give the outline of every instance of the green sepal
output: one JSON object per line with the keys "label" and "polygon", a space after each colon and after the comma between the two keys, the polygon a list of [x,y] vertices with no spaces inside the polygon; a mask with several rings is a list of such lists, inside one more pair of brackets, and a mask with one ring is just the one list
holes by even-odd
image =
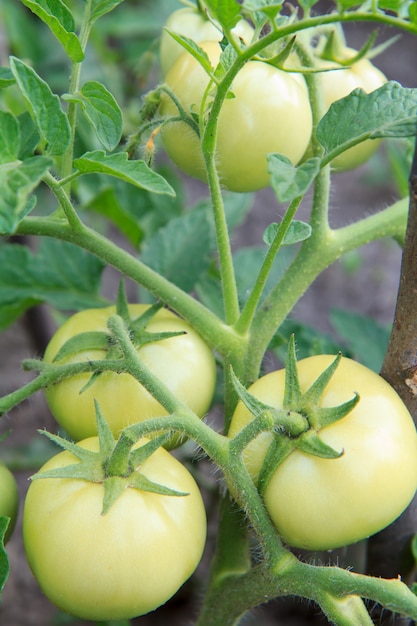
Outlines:
{"label": "green sepal", "polygon": [[270,406],[262,402],[254,396],[249,393],[236,376],[232,368],[230,366],[230,379],[239,398],[250,412],[255,418],[267,412],[269,412],[273,418],[276,426],[276,429],[290,436],[296,436],[303,432],[307,429],[308,425],[306,418],[298,412],[285,409],[277,409],[276,407]]}
{"label": "green sepal", "polygon": [[99,440],[100,452],[104,459],[108,458],[111,453],[116,445],[116,441],[111,430],[102,413],[98,401],[94,400],[96,416],[97,431]]}
{"label": "green sepal", "polygon": [[132,470],[136,470],[138,468],[160,447],[167,443],[171,436],[171,434],[165,433],[152,438],[149,442],[142,446],[131,451],[129,458],[129,464]]}
{"label": "green sepal", "polygon": [[82,352],[90,350],[108,350],[111,336],[110,334],[102,331],[89,331],[75,335],[66,341],[61,347],[53,359],[53,362],[58,361],[65,357]]}
{"label": "green sepal", "polygon": [[265,456],[261,469],[258,480],[257,488],[260,493],[263,494],[272,476],[278,468],[281,463],[289,456],[296,446],[296,440],[290,439],[284,436],[276,434]]}
{"label": "green sepal", "polygon": [[124,283],[124,281],[120,281],[118,291],[116,302],[116,313],[122,318],[125,323],[130,326],[131,320],[127,298]]}
{"label": "green sepal", "polygon": [[144,491],[151,492],[160,495],[182,497],[189,495],[189,493],[175,490],[150,480],[143,474],[137,472],[133,472],[128,479],[128,485],[139,490]]}
{"label": "green sepal", "polygon": [[332,407],[323,407],[317,410],[316,414],[314,415],[317,428],[320,429],[330,425],[338,421],[350,413],[360,400],[359,394],[355,392],[353,398],[340,405]]}
{"label": "green sepal", "polygon": [[[303,403],[306,409],[317,406],[324,391],[336,370],[341,359],[341,353],[338,353],[334,360],[318,377],[303,396]],[[316,424],[312,423],[313,428],[317,426]]]}
{"label": "green sepal", "polygon": [[294,333],[289,337],[287,356],[285,366],[285,384],[283,404],[285,408],[296,411],[300,405],[300,403],[302,396],[298,375],[295,341]]}
{"label": "green sepal", "polygon": [[123,280],[119,285],[118,294],[116,304],[116,314],[122,318],[125,324],[130,330],[132,334],[132,341],[136,348],[138,348],[144,345],[172,337],[186,334],[185,331],[180,331],[153,333],[146,331],[146,327],[155,315],[163,306],[162,302],[157,302],[145,310],[140,316],[133,320],[130,315],[129,306],[126,295]]}
{"label": "green sepal", "polygon": [[109,476],[103,481],[104,491],[102,511],[101,514],[104,515],[106,514],[128,486],[126,479],[124,477],[114,476]]}
{"label": "green sepal", "polygon": [[324,442],[314,430],[309,430],[303,434],[294,441],[295,447],[303,453],[326,459],[336,459],[343,455],[343,450],[339,452],[335,450],[330,446]]}
{"label": "green sepal", "polygon": [[293,51],[296,38],[295,34],[286,44],[282,50],[277,54],[273,57],[269,58],[262,58],[262,61],[266,62],[271,65],[280,69],[283,69],[284,64]]}
{"label": "green sepal", "polygon": [[68,451],[78,458],[83,462],[87,461],[93,458],[97,454],[94,452],[81,447],[76,443],[70,440],[45,430],[38,430],[39,433],[48,438],[54,443],[62,448],[67,451]]}
{"label": "green sepal", "polygon": [[104,473],[103,468],[95,463],[88,464],[86,461],[42,471],[36,473],[30,477],[31,480],[42,479],[64,479],[83,480],[95,483],[101,483],[104,479]]}

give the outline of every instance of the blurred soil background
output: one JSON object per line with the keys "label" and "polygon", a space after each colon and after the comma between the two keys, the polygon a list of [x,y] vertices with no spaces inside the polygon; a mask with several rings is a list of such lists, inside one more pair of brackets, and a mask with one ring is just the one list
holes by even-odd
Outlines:
{"label": "blurred soil background", "polygon": [[[335,307],[371,316],[383,325],[392,323],[401,261],[401,250],[395,242],[386,240],[371,244],[349,255],[323,273],[304,296],[294,311],[294,317],[322,331],[333,333],[328,313]],[[74,621],[58,613],[39,591],[24,559],[21,535],[21,511],[17,528],[8,545],[11,573],[2,596],[0,610],[0,626],[57,626],[62,623],[82,626],[86,622]],[[333,178],[331,223],[336,226],[347,224],[392,202],[397,193],[391,177],[387,175],[386,164],[380,152],[369,164],[351,173],[339,174]],[[31,378],[19,367],[22,359],[40,355],[40,342],[36,340],[36,328],[28,328],[24,318],[0,335],[0,391],[3,396]],[[38,394],[12,411],[3,421],[1,431],[12,430],[9,440],[10,446],[26,446],[30,441],[43,439],[35,433],[37,429],[56,429],[42,394]],[[277,600],[256,611],[245,619],[245,625],[272,626],[307,626],[311,624],[326,624],[325,620],[315,606],[306,607],[299,602]],[[401,39],[376,59],[376,63],[389,78],[409,87],[417,87],[416,61],[417,57],[417,38],[402,34]],[[132,621],[135,626],[186,626],[192,624],[196,608],[189,599],[199,595],[195,580],[188,583],[166,606],[154,613]],[[269,189],[256,194],[253,208],[247,220],[234,239],[233,246],[260,244],[265,227],[282,216],[282,208],[277,205],[273,194]],[[370,29],[362,25],[350,25],[346,30],[348,43],[356,48],[362,46]],[[25,468],[26,460],[23,456],[17,474],[22,502],[28,485],[28,477],[34,468]],[[108,297],[115,298],[117,279],[111,269],[106,275],[105,290]],[[207,193],[202,185],[190,182],[188,190],[190,201]],[[200,571],[204,578],[213,543],[211,537]],[[384,29],[379,36],[378,41],[391,37],[394,33]],[[54,327],[53,321],[47,318],[46,334],[52,334]],[[307,218],[308,204],[300,210]],[[35,454],[38,449],[32,445]]]}

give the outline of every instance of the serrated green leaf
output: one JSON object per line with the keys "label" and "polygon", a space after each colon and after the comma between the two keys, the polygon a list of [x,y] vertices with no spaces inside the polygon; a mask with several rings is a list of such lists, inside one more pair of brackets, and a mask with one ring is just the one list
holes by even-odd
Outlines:
{"label": "serrated green leaf", "polygon": [[155,193],[171,195],[175,195],[175,191],[167,181],[159,174],[153,171],[144,161],[139,160],[129,161],[127,153],[119,153],[111,155],[107,155],[102,151],[92,151],[86,153],[74,161],[74,165],[82,174],[95,173],[102,173],[117,177],[140,188]]}
{"label": "serrated green leaf", "polygon": [[78,102],[82,107],[87,118],[93,127],[100,142],[107,150],[112,151],[118,144],[122,135],[123,119],[122,112],[115,99],[105,86],[96,81],[88,81],[82,87],[79,93],[72,96],[65,96],[64,99]]}
{"label": "serrated green leaf", "polygon": [[390,328],[381,325],[371,318],[351,311],[336,309],[331,309],[330,318],[333,327],[346,344],[349,349],[356,359],[374,371],[379,372],[383,362],[389,339],[390,333]]}
{"label": "serrated green leaf", "polygon": [[412,1],[408,6],[408,11],[409,17],[411,22],[415,24],[417,23],[417,1]]}
{"label": "serrated green leaf", "polygon": [[[297,220],[293,220],[290,225],[285,235],[281,245],[292,245],[303,241],[311,236],[312,228],[308,223]],[[273,241],[280,226],[278,223],[271,223],[264,232],[263,237],[264,242],[269,246]]]}
{"label": "serrated green leaf", "polygon": [[52,92],[48,84],[42,79],[38,75],[33,69],[15,57],[11,57],[10,62],[12,71],[25,100],[32,117],[35,122],[40,135],[46,144],[46,153],[50,155],[62,155],[69,146],[71,133],[69,123],[66,115],[62,109],[58,96]]}
{"label": "serrated green leaf", "polygon": [[9,523],[10,519],[4,516],[0,516],[0,592],[2,591],[8,578],[10,571],[10,567],[8,557],[6,552],[4,548],[4,537],[6,533]]}
{"label": "serrated green leaf", "polygon": [[23,161],[28,158],[34,155],[34,152],[39,142],[40,138],[35,125],[28,111],[26,111],[20,115],[17,119],[20,131],[20,142],[18,158]]}
{"label": "serrated green leaf", "polygon": [[18,154],[20,142],[20,131],[18,122],[15,116],[8,112],[0,111],[0,165],[12,162],[18,159]]}
{"label": "serrated green leaf", "polygon": [[0,67],[0,88],[4,88],[10,86],[16,82],[14,77],[13,74],[9,68],[5,67]]}
{"label": "serrated green leaf", "polygon": [[71,12],[62,0],[21,0],[23,4],[29,8],[34,13],[49,27],[51,31],[64,48],[69,58],[74,62],[80,62],[84,59],[84,54],[79,40],[74,31],[75,27],[74,21]]}
{"label": "serrated green leaf", "polygon": [[293,165],[289,159],[284,155],[275,153],[268,155],[268,171],[271,176],[271,185],[277,197],[280,202],[290,202],[296,198],[306,193],[320,170],[320,159],[314,157],[309,159],[297,167]]}
{"label": "serrated green leaf", "polygon": [[191,39],[183,35],[174,32],[166,28],[165,29],[173,39],[183,47],[185,51],[188,51],[211,77],[213,74],[213,68],[211,64],[210,60],[206,52],[197,44]]}
{"label": "serrated green leaf", "polygon": [[100,280],[104,265],[95,257],[70,243],[46,239],[41,242],[38,252],[34,253],[25,246],[18,244],[4,244],[0,246],[0,328],[5,328],[21,315],[25,310],[38,303],[45,302],[60,310],[71,311],[103,306],[109,303],[99,295]]}
{"label": "serrated green leaf", "polygon": [[336,154],[366,139],[375,139],[389,137],[406,137],[415,135],[417,127],[417,89],[403,87],[394,81],[390,81],[369,94],[360,89],[356,89],[349,95],[333,103],[320,121],[317,128],[317,138],[325,150],[324,160],[329,163]]}
{"label": "serrated green leaf", "polygon": [[204,210],[195,210],[172,220],[162,228],[148,241],[141,258],[143,262],[186,291],[191,291],[203,272],[207,270],[211,257],[212,246],[211,221],[208,212]]}
{"label": "serrated green leaf", "polygon": [[91,7],[90,22],[94,22],[96,20],[100,17],[110,12],[120,4],[124,1],[122,0],[93,0],[91,3]]}
{"label": "serrated green leaf", "polygon": [[51,168],[53,164],[52,160],[47,157],[40,156],[36,156],[27,159],[23,162],[17,161],[0,165],[0,233],[5,234],[12,234],[15,230],[20,220],[27,215],[29,211],[33,209],[36,203],[28,199],[33,190],[37,187],[45,173]]}
{"label": "serrated green leaf", "polygon": [[228,29],[232,29],[240,19],[240,6],[237,0],[206,0],[205,3],[212,17],[220,23],[220,24]]}

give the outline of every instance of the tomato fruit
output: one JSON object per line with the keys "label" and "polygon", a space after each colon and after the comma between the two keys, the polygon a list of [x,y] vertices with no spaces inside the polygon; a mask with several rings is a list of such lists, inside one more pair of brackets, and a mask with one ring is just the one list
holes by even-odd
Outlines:
{"label": "tomato fruit", "polygon": [[[166,411],[136,379],[126,373],[103,372],[88,388],[80,392],[90,379],[91,373],[86,373],[62,380],[45,390],[46,398],[52,413],[60,426],[76,441],[97,434],[95,404],[95,399],[104,413],[109,416],[109,425],[113,433],[117,434],[126,426],[149,418],[167,415]],[[185,331],[185,334],[146,344],[138,348],[138,353],[143,362],[170,390],[179,399],[201,417],[207,412],[213,397],[216,380],[216,369],[213,353],[201,338],[188,323],[166,309],[160,309],[151,319],[146,328],[151,333]],[[116,312],[116,306],[88,309],[74,314],[58,329],[48,344],[44,357],[45,362],[52,362],[62,345],[73,336],[88,331],[107,331],[107,319]],[[77,354],[66,356],[57,362],[60,364],[106,358],[104,350],[86,350]],[[148,304],[130,304],[129,311],[133,319],[138,317],[148,309]]]}
{"label": "tomato fruit", "polygon": [[[277,152],[284,153],[295,165],[302,158],[309,144],[312,128],[312,115],[306,87],[299,78],[261,61],[254,60],[246,63],[236,77],[232,86],[234,98],[225,100],[219,116],[216,157],[221,183],[231,191],[241,192],[254,191],[268,186],[267,154]],[[180,121],[165,125],[161,134],[166,153],[184,173],[204,181],[206,176],[199,138],[185,122]],[[188,112],[199,113],[204,93],[209,81],[208,76],[196,60],[187,52],[179,57],[166,76],[166,83]],[[207,53],[213,66],[217,66],[220,56],[220,46],[213,42],[205,42],[200,45]],[[167,94],[163,94],[160,111],[163,116],[174,116],[178,113],[174,104]]]}
{"label": "tomato fruit", "polygon": [[0,516],[2,516],[10,518],[9,525],[6,532],[4,540],[5,544],[8,541],[13,531],[17,518],[19,503],[19,495],[16,481],[12,473],[4,464],[0,462]]}
{"label": "tomato fruit", "polygon": [[[305,549],[320,550],[330,549],[350,544],[374,534],[395,520],[409,504],[417,488],[417,434],[412,418],[399,396],[387,382],[374,372],[352,360],[342,357],[335,373],[326,387],[320,402],[323,407],[336,406],[351,399],[355,392],[359,393],[360,401],[344,418],[319,430],[320,438],[337,451],[343,451],[343,455],[335,459],[325,459],[295,450],[279,465],[265,489],[264,501],[277,530],[289,545]],[[266,374],[249,388],[250,393],[269,406],[282,408],[285,382],[285,369]],[[301,390],[305,392],[335,357],[327,355],[318,355],[298,361],[298,372]],[[256,481],[273,435],[269,433],[262,433],[244,450],[244,460],[252,476]],[[248,410],[239,402],[233,417],[229,434],[232,438],[253,418]]]}
{"label": "tomato fruit", "polygon": [[[183,496],[162,495],[127,487],[105,515],[102,514],[104,485],[79,479],[41,478],[32,481],[26,496],[23,515],[23,536],[27,560],[40,587],[53,604],[76,617],[89,620],[108,620],[127,619],[148,613],[166,602],[194,572],[201,558],[206,538],[206,515],[200,491],[188,470],[166,450],[159,448],[137,470],[150,480],[187,494]],[[66,450],[52,457],[43,467],[42,471],[76,463],[78,458]],[[80,442],[82,448],[98,451],[98,437],[93,437]]]}
{"label": "tomato fruit", "polygon": [[[220,42],[223,38],[223,33],[219,24],[217,27],[213,22],[208,19],[205,14],[192,7],[185,7],[172,13],[165,24],[165,28],[191,39],[198,44],[204,41],[211,41]],[[160,57],[161,67],[164,77],[176,60],[184,51],[183,47],[173,39],[171,35],[164,29],[161,34],[160,47]],[[233,34],[241,39],[246,43],[250,42],[254,32],[249,23],[242,19],[237,24],[232,30]]]}
{"label": "tomato fruit", "polygon": [[[360,88],[369,93],[380,87],[388,81],[385,75],[366,58],[362,58],[351,66],[347,68],[325,61],[320,61],[319,65],[328,68],[334,65],[335,70],[320,73],[320,77],[325,104],[329,107],[335,101],[346,96],[356,88]],[[349,149],[338,156],[332,162],[332,168],[337,171],[344,171],[354,169],[369,160],[379,146],[380,141],[369,139]],[[342,50],[341,58],[348,59],[356,55],[357,51],[347,47]]]}

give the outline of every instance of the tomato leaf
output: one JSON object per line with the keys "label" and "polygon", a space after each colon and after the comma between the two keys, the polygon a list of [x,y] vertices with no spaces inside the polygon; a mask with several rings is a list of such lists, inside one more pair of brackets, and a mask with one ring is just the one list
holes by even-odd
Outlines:
{"label": "tomato leaf", "polygon": [[99,150],[86,153],[74,161],[74,165],[82,174],[95,173],[102,173],[119,178],[140,188],[155,193],[171,195],[176,195],[170,184],[159,174],[153,171],[144,161],[138,160],[132,161],[128,160],[128,154],[124,152],[111,155],[107,155],[102,151]]}
{"label": "tomato leaf", "polygon": [[271,185],[277,197],[280,202],[290,202],[296,198],[306,193],[312,183],[320,170],[320,159],[314,157],[309,159],[296,168],[287,157],[281,154],[276,153],[268,155],[268,171],[271,175]]}
{"label": "tomato leaf", "polygon": [[62,0],[21,0],[23,4],[29,8],[34,13],[46,24],[57,39],[62,45],[70,59],[74,62],[82,62],[84,55],[80,41],[74,32],[75,26],[71,12]]}
{"label": "tomato leaf", "polygon": [[200,277],[208,268],[210,263],[212,247],[212,223],[208,212],[204,208],[200,210],[194,210],[172,220],[164,227],[159,230],[146,244],[141,259],[147,265],[186,291],[191,291]]}
{"label": "tomato leaf", "polygon": [[22,161],[20,157],[21,132],[18,121],[11,113],[0,111],[0,234],[13,234],[19,222],[36,205],[33,200],[29,202],[29,196],[38,185],[44,175],[54,163],[50,158],[42,156],[30,157]]}
{"label": "tomato leaf", "polygon": [[16,82],[14,77],[13,74],[9,68],[4,67],[0,67],[0,88],[8,87]]}
{"label": "tomato leaf", "polygon": [[0,591],[2,591],[8,578],[10,571],[10,567],[8,557],[6,552],[4,548],[4,539],[8,526],[9,526],[10,518],[4,516],[0,516]]}
{"label": "tomato leaf", "polygon": [[24,98],[41,137],[46,142],[46,154],[60,156],[65,152],[69,145],[71,133],[69,123],[66,115],[62,109],[58,96],[52,92],[48,84],[30,67],[15,57],[11,57],[10,60],[11,69]]}
{"label": "tomato leaf", "polygon": [[124,1],[122,0],[93,0],[91,3],[90,23],[92,23],[102,16],[110,12],[120,4]]}
{"label": "tomato leaf", "polygon": [[206,0],[205,3],[212,17],[220,23],[224,27],[228,29],[232,29],[240,19],[240,4],[235,0]]}
{"label": "tomato leaf", "polygon": [[185,36],[165,28],[165,29],[173,39],[183,47],[185,51],[189,52],[197,61],[210,76],[214,75],[213,74],[213,68],[209,58],[206,52],[197,44],[191,39]]}
{"label": "tomato leaf", "polygon": [[367,139],[375,139],[389,137],[406,137],[415,135],[417,127],[417,89],[403,87],[394,81],[390,81],[369,94],[360,89],[355,89],[347,96],[333,103],[320,121],[317,128],[317,138],[323,147],[325,152],[323,162],[328,163],[336,156],[348,148]]}
{"label": "tomato leaf", "polygon": [[[312,229],[309,224],[298,220],[293,220],[290,225],[285,235],[281,245],[292,245],[303,241],[307,239],[311,236]],[[264,232],[263,237],[264,242],[269,246],[273,241],[280,226],[278,223],[271,223]]]}
{"label": "tomato leaf", "polygon": [[79,93],[72,96],[67,94],[62,97],[66,100],[78,102],[81,106],[86,116],[93,128],[101,144],[109,151],[113,150],[118,144],[120,140],[122,132],[123,120],[122,112],[117,102],[112,94],[107,90],[105,86],[96,81],[87,81],[82,87]]}
{"label": "tomato leaf", "polygon": [[341,338],[343,339],[350,351],[356,359],[374,371],[379,372],[381,368],[387,347],[391,330],[389,326],[383,326],[379,324],[371,318],[351,311],[339,309],[332,309],[330,313],[331,324]]}
{"label": "tomato leaf", "polygon": [[244,8],[251,12],[261,12],[269,18],[273,21],[280,11],[283,3],[275,0],[244,0]]}
{"label": "tomato leaf", "polygon": [[35,254],[25,246],[18,244],[1,244],[0,249],[0,328],[5,328],[31,306],[44,302],[60,310],[72,311],[87,308],[104,306],[108,302],[98,294],[103,264],[94,256],[69,243],[47,239],[42,242]]}

